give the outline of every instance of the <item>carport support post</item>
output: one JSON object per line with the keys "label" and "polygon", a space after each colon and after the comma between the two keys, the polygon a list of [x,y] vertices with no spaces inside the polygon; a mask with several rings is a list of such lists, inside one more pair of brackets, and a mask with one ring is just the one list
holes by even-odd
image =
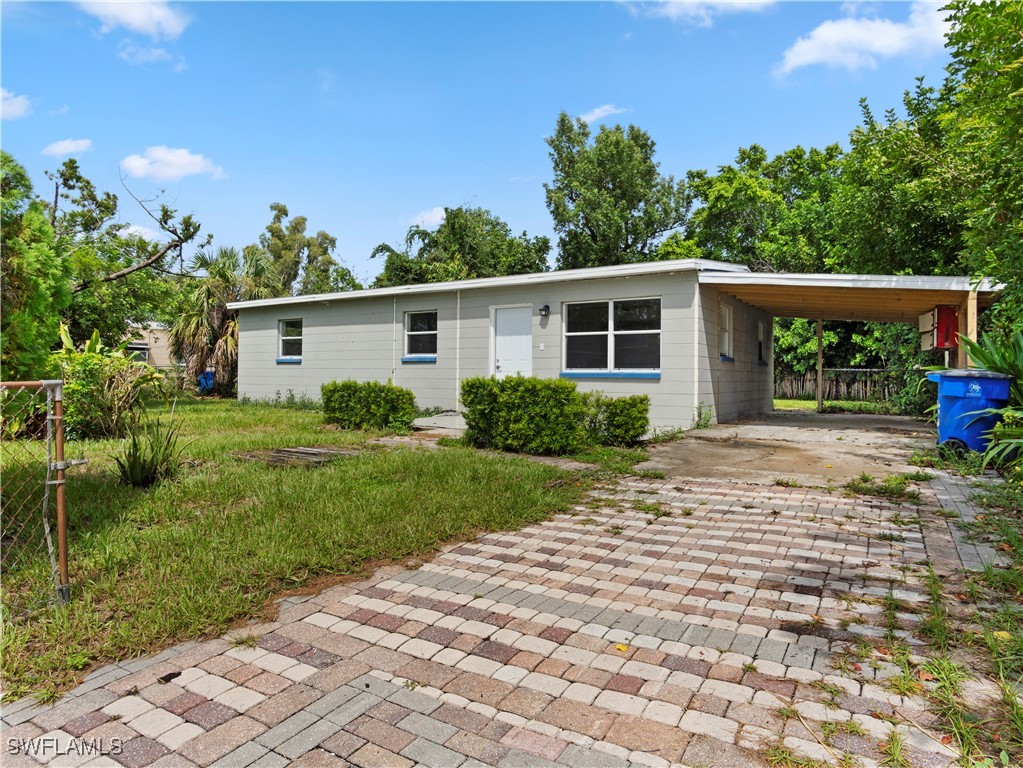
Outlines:
{"label": "carport support post", "polygon": [[823,413],[823,345],[822,320],[818,319],[816,323],[817,351],[817,413]]}
{"label": "carport support post", "polygon": [[[978,333],[977,308],[977,291],[970,291],[960,305],[958,315],[959,333],[960,337],[964,337],[976,342]],[[958,368],[968,368],[970,364],[970,359],[964,345],[960,344],[958,348]]]}

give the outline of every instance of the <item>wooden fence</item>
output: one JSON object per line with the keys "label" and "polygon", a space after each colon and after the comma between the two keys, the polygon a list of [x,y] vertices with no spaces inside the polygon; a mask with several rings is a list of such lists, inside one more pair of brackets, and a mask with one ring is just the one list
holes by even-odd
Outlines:
{"label": "wooden fence", "polygon": [[[908,375],[920,375],[918,371],[906,370],[851,368],[825,368],[823,400],[872,401],[885,401],[890,399],[905,386]],[[801,374],[775,370],[775,398],[816,400],[816,370]]]}

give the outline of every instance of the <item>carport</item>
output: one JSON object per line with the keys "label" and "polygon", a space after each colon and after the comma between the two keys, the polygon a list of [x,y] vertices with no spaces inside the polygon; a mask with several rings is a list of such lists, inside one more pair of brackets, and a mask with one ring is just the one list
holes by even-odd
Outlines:
{"label": "carport", "polygon": [[[818,345],[817,376],[818,411],[823,409],[823,369],[822,320],[849,321],[900,322],[916,325],[920,317],[940,306],[955,306],[959,335],[977,341],[978,312],[994,303],[999,289],[987,279],[977,282],[965,277],[811,274],[725,272],[705,271],[700,274],[700,283],[717,287],[720,292],[775,316],[816,320]],[[969,357],[961,346],[958,350],[956,365],[962,368],[969,367]]]}

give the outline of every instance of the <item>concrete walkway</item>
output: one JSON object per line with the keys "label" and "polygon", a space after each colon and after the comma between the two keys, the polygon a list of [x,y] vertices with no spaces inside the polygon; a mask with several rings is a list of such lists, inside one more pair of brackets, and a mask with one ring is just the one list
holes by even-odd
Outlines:
{"label": "concrete walkway", "polygon": [[[907,759],[914,766],[952,766],[956,756],[932,730],[925,700],[892,692],[885,681],[900,672],[885,654],[882,600],[889,594],[900,602],[897,633],[921,651],[913,608],[926,601],[922,564],[927,554],[919,520],[944,523],[934,491],[924,486],[920,509],[823,490],[700,480],[649,481],[634,479],[599,489],[576,511],[515,532],[489,534],[447,549],[417,570],[387,567],[365,581],[283,601],[277,622],[247,627],[222,638],[180,646],[152,658],[100,668],[54,706],[38,708],[25,701],[3,706],[3,765],[180,766],[511,766],[759,766],[770,747],[836,764],[845,756],[862,766],[879,764],[878,744],[895,728],[905,738]],[[861,640],[879,645],[857,663],[849,651]]]}

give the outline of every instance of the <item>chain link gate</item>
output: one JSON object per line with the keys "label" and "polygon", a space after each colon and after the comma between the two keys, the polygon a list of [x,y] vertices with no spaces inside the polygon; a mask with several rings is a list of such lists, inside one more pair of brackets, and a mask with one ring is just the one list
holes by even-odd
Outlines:
{"label": "chain link gate", "polygon": [[59,380],[26,382],[0,382],[0,565],[3,571],[3,612],[28,613],[53,600],[66,603],[70,596],[68,566],[65,470],[72,462],[64,461],[63,382]]}

